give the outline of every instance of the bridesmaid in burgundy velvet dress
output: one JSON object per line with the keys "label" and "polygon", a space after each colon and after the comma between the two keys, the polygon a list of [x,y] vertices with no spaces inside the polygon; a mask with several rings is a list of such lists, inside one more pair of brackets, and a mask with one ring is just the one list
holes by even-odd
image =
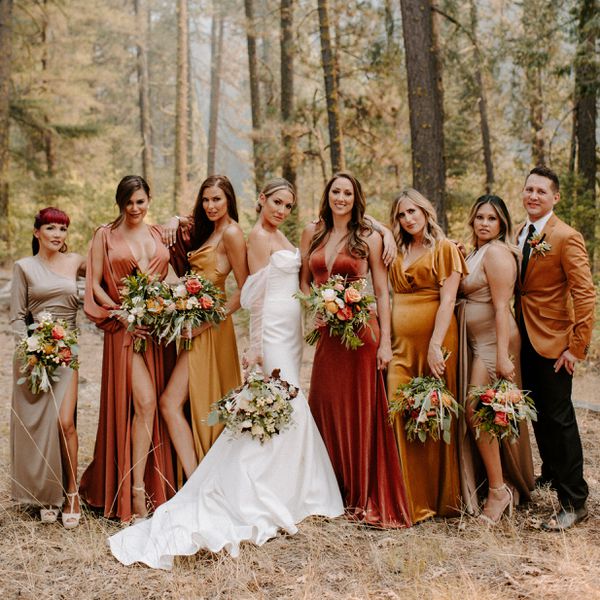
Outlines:
{"label": "bridesmaid in burgundy velvet dress", "polygon": [[390,323],[390,309],[387,285],[387,272],[382,259],[382,241],[364,218],[365,202],[360,183],[349,173],[337,173],[326,185],[321,202],[319,223],[308,225],[303,233],[301,245],[302,258],[301,289],[307,294],[311,282],[322,284],[334,273],[353,279],[367,277],[370,269],[377,301],[379,320],[373,314],[369,327],[363,329],[361,336],[364,345],[356,350],[347,350],[338,337],[332,337],[324,327],[315,352],[309,399],[311,409],[328,451],[337,477],[348,516],[371,525],[397,528],[410,526],[401,471],[393,430],[388,422],[388,408],[382,372],[391,358]]}

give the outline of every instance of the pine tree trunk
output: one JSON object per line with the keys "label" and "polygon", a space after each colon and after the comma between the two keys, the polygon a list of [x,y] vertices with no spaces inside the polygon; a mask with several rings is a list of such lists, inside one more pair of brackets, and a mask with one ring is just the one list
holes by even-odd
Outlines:
{"label": "pine tree trunk", "polygon": [[[42,89],[45,96],[49,89],[48,75],[50,56],[49,47],[50,27],[48,5],[48,0],[43,0],[43,14],[41,30],[42,46],[42,57],[41,61],[42,69]],[[43,132],[43,144],[46,161],[46,172],[49,177],[53,177],[56,169],[56,150],[55,146],[54,133],[48,116],[44,115],[43,120],[45,126]]]}
{"label": "pine tree trunk", "polygon": [[134,10],[136,18],[137,32],[139,36],[136,47],[137,57],[137,74],[139,98],[140,124],[140,131],[142,146],[142,175],[153,190],[153,158],[151,134],[151,124],[149,90],[149,80],[147,55],[148,33],[148,17],[147,10],[143,8],[141,0],[134,0]]}
{"label": "pine tree trunk", "polygon": [[577,146],[577,171],[580,184],[578,188],[578,205],[580,212],[577,226],[586,240],[592,258],[595,245],[596,215],[596,186],[597,164],[596,148],[597,102],[600,74],[595,57],[595,49],[600,27],[597,23],[598,0],[580,0],[579,12],[578,45],[575,63],[576,132]]}
{"label": "pine tree trunk", "polygon": [[330,152],[332,171],[337,172],[344,168],[342,133],[340,122],[339,91],[338,86],[338,76],[331,41],[327,0],[318,0],[318,10],[320,31],[322,66],[323,70],[326,98],[330,144]]}
{"label": "pine tree trunk", "polygon": [[224,25],[223,16],[217,0],[213,4],[213,14],[211,30],[211,80],[209,118],[209,127],[207,161],[207,176],[215,174],[216,162],[216,156],[218,133],[217,134],[220,94],[221,72]]}
{"label": "pine tree trunk", "polygon": [[175,136],[174,177],[173,211],[178,212],[186,193],[188,167],[187,163],[188,149],[188,124],[189,76],[188,29],[189,25],[188,18],[188,0],[177,0],[177,66]]}
{"label": "pine tree trunk", "polygon": [[265,171],[262,153],[261,129],[262,125],[260,98],[260,93],[255,25],[254,4],[253,0],[244,0],[245,12],[249,76],[250,98],[251,102],[253,154],[254,164],[255,186],[258,194],[264,182]]}
{"label": "pine tree trunk", "polygon": [[281,0],[280,7],[280,49],[281,61],[280,65],[281,87],[281,115],[283,148],[282,175],[295,186],[296,180],[295,150],[292,130],[294,113],[294,60],[293,37],[293,16],[294,4],[293,0]]}
{"label": "pine tree trunk", "polygon": [[440,224],[445,228],[446,224],[445,205],[445,176],[443,122],[443,93],[441,85],[441,72],[439,64],[431,4],[429,0],[401,0],[401,4],[407,75],[411,137],[413,180],[414,187],[428,198],[435,206]]}
{"label": "pine tree trunk", "polygon": [[9,237],[8,219],[9,215],[9,126],[12,48],[12,22],[13,0],[0,0],[0,224],[0,252],[3,256],[8,251]]}
{"label": "pine tree trunk", "polygon": [[530,123],[531,129],[531,143],[532,161],[534,165],[541,165],[545,164],[545,144],[543,127],[544,125],[542,79],[542,73],[540,67],[535,66],[528,69],[526,78],[530,85],[529,94]]}

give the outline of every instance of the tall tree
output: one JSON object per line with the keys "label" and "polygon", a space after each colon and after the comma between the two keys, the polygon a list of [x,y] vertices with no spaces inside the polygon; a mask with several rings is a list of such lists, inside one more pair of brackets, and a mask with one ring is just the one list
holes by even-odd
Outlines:
{"label": "tall tree", "polygon": [[[48,0],[43,0],[42,7],[42,19],[41,30],[42,52],[41,64],[42,74],[42,92],[47,99],[51,94],[50,92],[51,84],[49,80],[50,60],[50,16]],[[46,172],[49,177],[55,176],[56,161],[55,132],[50,121],[48,113],[45,113],[43,119],[44,123],[43,138],[43,142],[46,161]]]}
{"label": "tall tree", "polygon": [[296,182],[296,169],[295,142],[293,133],[294,115],[294,49],[293,26],[294,0],[281,0],[280,5],[280,64],[281,86],[281,113],[283,146],[282,175],[295,186]]}
{"label": "tall tree", "polygon": [[344,160],[342,134],[339,101],[339,90],[338,86],[339,76],[331,41],[328,5],[327,0],[318,0],[318,9],[320,33],[322,65],[324,77],[330,144],[331,167],[333,172],[341,171],[344,167]]}
{"label": "tall tree", "polygon": [[142,174],[153,190],[154,177],[150,110],[148,64],[147,54],[148,34],[148,25],[149,15],[141,0],[134,0],[134,10],[136,18],[137,32],[138,37],[136,45],[137,63],[137,72],[140,119],[140,131],[142,146]]}
{"label": "tall tree", "polygon": [[8,217],[9,213],[9,127],[12,49],[12,22],[13,0],[0,0],[0,223],[0,245],[3,253],[9,241]]}
{"label": "tall tree", "polygon": [[575,69],[575,132],[577,144],[577,170],[580,183],[578,191],[578,227],[586,240],[592,257],[594,248],[596,223],[596,187],[597,165],[596,144],[597,106],[600,72],[595,51],[600,29],[600,16],[598,12],[598,0],[579,0],[578,44],[576,52]]}
{"label": "tall tree", "polygon": [[245,12],[249,78],[252,124],[253,135],[252,136],[253,148],[254,170],[255,186],[258,193],[263,183],[265,173],[264,160],[262,153],[261,132],[262,122],[261,115],[260,92],[260,86],[256,40],[256,24],[254,12],[254,4],[253,0],[244,0]]}
{"label": "tall tree", "polygon": [[188,118],[189,82],[188,43],[189,39],[188,32],[189,23],[188,18],[188,0],[177,0],[177,65],[176,98],[175,153],[174,162],[175,168],[173,206],[174,211],[178,213],[182,200],[185,196],[187,185],[188,165],[187,161],[188,151]]}
{"label": "tall tree", "polygon": [[215,173],[218,132],[218,123],[221,81],[222,56],[224,29],[224,18],[221,7],[218,0],[213,1],[213,13],[211,29],[211,71],[209,121],[208,147],[207,156],[207,175],[211,175]]}
{"label": "tall tree", "polygon": [[426,196],[435,206],[440,224],[446,227],[445,202],[445,176],[443,122],[443,95],[441,83],[441,72],[437,51],[437,43],[430,0],[401,0],[401,5],[408,89],[412,160],[413,186]]}

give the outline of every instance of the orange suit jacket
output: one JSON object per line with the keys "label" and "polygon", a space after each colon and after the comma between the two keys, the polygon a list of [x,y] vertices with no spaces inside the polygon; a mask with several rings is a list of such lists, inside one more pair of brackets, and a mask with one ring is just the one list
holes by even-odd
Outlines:
{"label": "orange suit jacket", "polygon": [[[532,249],[523,282],[518,282],[516,297],[517,321],[522,314],[528,336],[536,352],[545,358],[558,358],[566,348],[578,359],[584,359],[588,352],[594,323],[595,290],[590,269],[588,256],[582,235],[553,214],[542,231],[543,239],[552,247],[543,256]],[[524,222],[518,229],[517,238],[524,226]]]}

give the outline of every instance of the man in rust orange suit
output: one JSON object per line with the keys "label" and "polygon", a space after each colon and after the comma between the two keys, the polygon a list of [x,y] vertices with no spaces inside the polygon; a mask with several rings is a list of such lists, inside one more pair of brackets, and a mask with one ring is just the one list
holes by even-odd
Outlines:
{"label": "man in rust orange suit", "polygon": [[525,224],[518,229],[517,242],[523,253],[523,258],[517,295],[516,310],[522,337],[521,364],[524,389],[530,390],[538,411],[538,421],[533,425],[542,463],[542,472],[537,484],[549,484],[557,492],[561,507],[559,512],[542,525],[545,530],[558,531],[569,528],[587,517],[586,501],[589,489],[583,476],[583,452],[571,396],[573,372],[577,361],[585,358],[589,348],[594,320],[595,291],[583,236],[553,214],[553,208],[560,198],[558,177],[551,169],[542,166],[534,168],[527,177],[523,192],[523,204],[528,216]]}

